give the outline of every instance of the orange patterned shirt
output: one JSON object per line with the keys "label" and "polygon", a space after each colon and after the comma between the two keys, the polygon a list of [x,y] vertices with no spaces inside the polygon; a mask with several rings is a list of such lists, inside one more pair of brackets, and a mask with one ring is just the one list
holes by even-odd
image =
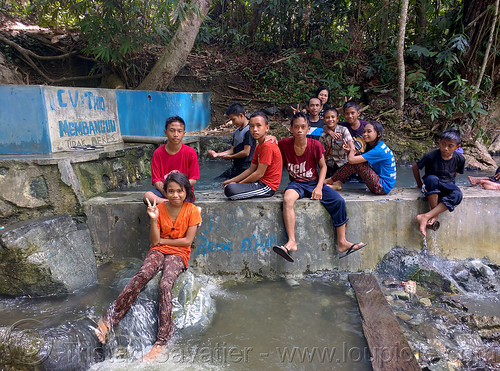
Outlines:
{"label": "orange patterned shirt", "polygon": [[[165,202],[158,205],[157,206],[159,210],[159,217],[157,221],[157,225],[160,230],[160,238],[167,239],[175,239],[185,237],[189,227],[197,225],[202,222],[202,219],[198,208],[193,204],[185,201],[174,223],[171,219]],[[182,258],[187,268],[192,246],[170,246],[166,244],[163,245],[159,244],[150,248],[159,251],[165,254],[177,255]]]}

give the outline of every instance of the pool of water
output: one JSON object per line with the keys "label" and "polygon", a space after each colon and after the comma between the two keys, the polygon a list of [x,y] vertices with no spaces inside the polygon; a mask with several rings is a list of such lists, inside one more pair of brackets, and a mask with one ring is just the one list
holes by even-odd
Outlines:
{"label": "pool of water", "polygon": [[[227,161],[219,160],[212,160],[200,163],[200,178],[195,186],[195,191],[218,190],[222,190],[221,185],[223,180],[216,178],[221,174],[231,165]],[[411,165],[397,165],[397,172],[396,187],[416,187],[416,182],[413,175]],[[492,176],[491,172],[475,170],[465,170],[464,174],[459,174],[456,179],[456,184],[460,186],[471,186],[466,176]],[[151,178],[144,178],[132,189],[144,191],[151,189]],[[344,189],[366,189],[366,186],[358,181],[355,180],[346,182],[343,186]],[[289,182],[288,174],[284,169],[279,190],[284,190]]]}
{"label": "pool of water", "polygon": [[[367,344],[362,333],[361,320],[355,299],[347,293],[349,289],[345,283],[327,282],[320,280],[300,280],[298,286],[292,287],[285,281],[268,281],[234,284],[229,287],[223,287],[216,296],[216,314],[210,327],[201,336],[178,338],[166,354],[147,366],[148,370],[325,370],[371,370],[370,357]],[[138,361],[123,362],[115,358],[93,365],[92,370],[146,369],[145,365]]]}
{"label": "pool of water", "polygon": [[[191,334],[179,334],[175,336],[168,352],[150,365],[139,361],[141,355],[151,347],[144,346],[142,339],[132,346],[138,347],[133,360],[128,357],[113,357],[91,366],[93,370],[153,369],[170,370],[322,370],[330,369],[347,370],[371,370],[369,351],[363,335],[360,316],[356,301],[346,282],[337,282],[326,276],[317,275],[313,278],[294,281],[299,284],[291,286],[289,281],[274,281],[228,282],[221,284],[212,290],[216,311],[212,322],[205,331]],[[116,272],[124,266],[126,262],[116,262],[99,267],[99,285],[72,295],[44,298],[0,298],[0,326],[10,326],[24,320],[22,328],[46,329],[55,328],[64,323],[67,330],[76,321],[91,317],[95,322],[119,293],[111,286]],[[79,331],[90,331],[87,325]]]}

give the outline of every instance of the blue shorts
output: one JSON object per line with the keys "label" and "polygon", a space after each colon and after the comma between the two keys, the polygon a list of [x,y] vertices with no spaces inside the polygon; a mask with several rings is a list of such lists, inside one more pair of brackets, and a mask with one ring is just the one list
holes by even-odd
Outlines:
{"label": "blue shorts", "polygon": [[434,194],[438,194],[438,201],[443,203],[447,207],[450,212],[454,210],[455,207],[461,203],[463,195],[460,189],[454,183],[450,183],[442,182],[437,176],[433,175],[429,175],[424,178],[423,182],[425,186],[425,197]]}
{"label": "blue shorts", "polygon": [[[341,226],[347,222],[346,209],[345,200],[335,191],[324,184],[323,183],[322,198],[320,201],[331,216],[333,226],[337,227]],[[298,193],[300,198],[311,197],[313,191],[317,185],[317,181],[305,182],[291,181],[286,188],[285,191],[291,189]]]}

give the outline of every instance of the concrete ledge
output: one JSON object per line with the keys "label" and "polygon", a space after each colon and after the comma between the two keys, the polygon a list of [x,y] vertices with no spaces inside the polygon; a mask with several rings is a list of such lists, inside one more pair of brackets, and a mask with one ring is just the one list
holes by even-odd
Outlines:
{"label": "concrete ledge", "polygon": [[[340,269],[353,272],[368,269],[373,269],[385,254],[393,248],[399,246],[414,250],[421,250],[423,241],[416,224],[416,215],[427,210],[427,202],[416,200],[421,194],[417,189],[401,188],[386,196],[375,196],[365,191],[350,191],[341,193],[346,200],[349,220],[347,227],[347,239],[353,242],[363,241],[369,244],[362,251],[342,260],[338,260],[335,250],[334,233],[329,216],[319,202],[303,199],[296,203],[296,233],[299,249],[294,255],[295,263],[289,263],[272,252],[272,246],[286,241],[282,217],[282,192],[272,198],[235,201],[226,200],[221,191],[197,192],[197,205],[202,208],[203,225],[198,231],[190,263],[192,267],[210,274],[224,274],[244,276],[261,275],[270,277],[284,274],[299,275],[320,270]],[[453,213],[443,213],[440,219],[441,227],[439,231],[429,231],[427,239],[429,253],[453,259],[486,258],[500,265],[500,231],[498,227],[500,212],[500,193],[469,187],[463,187],[464,201]],[[111,192],[102,197],[96,197],[85,202],[84,207],[97,254],[112,258],[136,257],[143,258],[148,251],[148,228],[149,222],[142,199],[142,192]]]}

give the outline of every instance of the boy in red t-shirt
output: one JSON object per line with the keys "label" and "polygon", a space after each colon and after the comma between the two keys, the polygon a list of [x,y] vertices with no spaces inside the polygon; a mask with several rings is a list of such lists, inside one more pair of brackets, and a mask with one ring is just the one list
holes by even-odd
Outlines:
{"label": "boy in red t-shirt", "polygon": [[182,140],[185,134],[185,122],[181,117],[177,116],[167,118],[164,132],[167,138],[167,144],[161,146],[156,149],[151,160],[151,170],[152,184],[156,188],[145,193],[143,199],[146,204],[148,198],[151,204],[155,203],[159,204],[167,200],[164,188],[164,178],[171,172],[175,170],[185,174],[188,178],[194,192],[194,186],[199,178],[199,169],[198,158],[195,150],[188,146],[183,144]]}
{"label": "boy in red t-shirt", "polygon": [[279,149],[275,142],[271,141],[265,141],[269,129],[268,116],[261,112],[255,112],[250,117],[250,132],[257,143],[251,165],[249,168],[239,175],[223,182],[222,185],[225,195],[232,200],[260,197],[271,197],[279,187],[282,173],[282,157]]}
{"label": "boy in red t-shirt", "polygon": [[289,252],[298,250],[295,238],[295,219],[294,204],[298,198],[309,197],[313,200],[319,200],[331,216],[337,235],[337,249],[341,259],[367,245],[363,243],[352,243],[346,240],[345,234],[347,221],[345,201],[337,192],[331,189],[324,184],[327,168],[325,160],[323,155],[325,151],[320,141],[306,137],[310,125],[306,116],[302,113],[296,113],[291,120],[291,131],[294,137],[281,139],[278,144],[282,154],[284,164],[289,174],[290,182],[284,192],[283,215],[288,240],[285,245],[272,247],[274,251],[288,261],[293,262]]}

